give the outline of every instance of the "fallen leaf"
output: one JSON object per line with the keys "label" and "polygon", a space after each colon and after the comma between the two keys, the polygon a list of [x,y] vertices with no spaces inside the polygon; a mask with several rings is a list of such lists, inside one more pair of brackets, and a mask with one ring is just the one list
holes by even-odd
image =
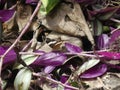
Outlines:
{"label": "fallen leaf", "polygon": [[85,34],[93,45],[94,43],[94,42],[92,34],[87,24],[84,16],[79,4],[77,3],[70,3],[72,4],[74,8],[71,8],[71,5],[63,3],[61,3],[57,9],[50,13],[45,17],[43,18],[40,13],[38,13],[38,17],[41,21],[42,19],[42,24],[50,30],[56,31],[57,32],[66,34],[76,36],[85,36]]}
{"label": "fallen leaf", "polygon": [[20,70],[15,78],[14,84],[15,90],[28,90],[29,88],[32,76],[32,72],[27,68],[24,68]]}
{"label": "fallen leaf", "polygon": [[81,66],[80,67],[77,71],[78,76],[79,75],[86,71],[87,70],[91,68],[100,62],[100,60],[96,59],[92,59],[87,61]]}
{"label": "fallen leaf", "polygon": [[104,74],[107,70],[107,65],[105,64],[98,64],[93,67],[89,69],[80,75],[80,78],[83,78],[86,79],[84,78],[88,79],[95,78],[100,76]]}

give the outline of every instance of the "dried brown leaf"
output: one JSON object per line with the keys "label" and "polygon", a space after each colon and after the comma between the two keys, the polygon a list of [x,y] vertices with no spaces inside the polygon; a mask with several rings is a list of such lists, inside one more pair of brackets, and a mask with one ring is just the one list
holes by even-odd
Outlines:
{"label": "dried brown leaf", "polygon": [[[42,19],[42,24],[45,26],[49,29],[57,32],[66,34],[76,36],[84,36],[86,35],[93,45],[94,43],[93,37],[87,24],[82,11],[78,3],[71,3],[72,5],[67,4],[65,3],[61,3],[59,7],[48,15]],[[39,12],[38,14],[38,18],[41,19],[42,17]]]}
{"label": "dried brown leaf", "polygon": [[54,32],[52,32],[47,36],[45,37],[50,40],[51,40],[48,44],[54,47],[52,48],[56,50],[57,49],[62,49],[60,48],[64,47],[64,43],[70,43],[80,47],[82,47],[82,42],[80,38],[75,37],[68,35],[59,33],[52,31]]}
{"label": "dried brown leaf", "polygon": [[21,31],[25,26],[28,22],[28,19],[29,21],[31,14],[32,16],[32,7],[30,5],[26,5],[21,4],[17,5],[17,7],[16,20],[19,28],[19,32],[21,32]]}

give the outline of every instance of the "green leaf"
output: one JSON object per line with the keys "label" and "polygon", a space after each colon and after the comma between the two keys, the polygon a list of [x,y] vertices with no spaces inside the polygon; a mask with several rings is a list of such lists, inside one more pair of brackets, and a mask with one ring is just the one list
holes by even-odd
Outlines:
{"label": "green leaf", "polygon": [[57,90],[64,90],[64,87],[62,85],[58,85]]}
{"label": "green leaf", "polygon": [[101,15],[97,18],[99,18],[99,20],[104,20],[102,21],[107,20],[112,17],[112,15],[119,9],[116,9],[114,10]]}
{"label": "green leaf", "polygon": [[73,82],[74,81],[70,82],[71,85],[75,87],[79,87],[79,86],[78,82],[75,81]]}
{"label": "green leaf", "polygon": [[[26,64],[27,65],[29,65],[35,61],[38,57],[39,56],[31,55],[22,55],[21,58]],[[19,69],[25,66],[21,65],[23,64],[17,63],[16,63],[13,68],[14,69]]]}
{"label": "green leaf", "polygon": [[103,26],[103,32],[107,32],[110,31],[110,27],[108,26]]}
{"label": "green leaf", "polygon": [[120,24],[116,24],[117,29],[120,29]]}
{"label": "green leaf", "polygon": [[78,69],[77,74],[79,75],[87,70],[91,68],[100,62],[100,60],[98,59],[92,59],[90,60],[89,60],[86,62]]}
{"label": "green leaf", "polygon": [[17,75],[15,79],[14,84],[15,90],[28,90],[29,88],[32,75],[31,69],[30,71],[28,68],[24,68],[20,70]]}
{"label": "green leaf", "polygon": [[49,13],[59,2],[59,0],[40,0],[42,1],[42,5],[40,9],[40,13],[43,15],[45,15]]}
{"label": "green leaf", "polygon": [[103,27],[102,23],[98,20],[96,19],[94,23],[94,28],[95,36],[97,36],[101,35],[103,31]]}

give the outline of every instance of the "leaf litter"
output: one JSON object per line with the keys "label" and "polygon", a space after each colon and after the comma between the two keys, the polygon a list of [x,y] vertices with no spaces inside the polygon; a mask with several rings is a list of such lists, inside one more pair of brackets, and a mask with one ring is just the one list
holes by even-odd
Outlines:
{"label": "leaf litter", "polygon": [[[0,0],[0,20],[1,24],[0,31],[1,35],[0,48],[0,60],[1,58],[0,66],[1,84],[0,88],[4,90],[37,90],[35,89],[44,90],[96,90],[100,89],[105,90],[119,90],[120,85],[119,84],[120,66],[119,37],[119,13],[119,7],[120,1],[112,0],[79,0],[61,0],[63,1],[55,0],[50,1],[48,0],[24,0],[26,1],[19,0],[11,1]],[[9,82],[10,79],[13,83]]]}

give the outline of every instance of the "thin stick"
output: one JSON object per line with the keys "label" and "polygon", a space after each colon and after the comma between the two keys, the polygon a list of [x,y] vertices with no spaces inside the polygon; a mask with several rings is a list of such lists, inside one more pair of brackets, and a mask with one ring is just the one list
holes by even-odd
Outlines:
{"label": "thin stick", "polygon": [[38,77],[42,77],[49,81],[53,82],[53,83],[62,85],[64,87],[76,90],[78,90],[80,89],[72,86],[70,86],[66,84],[64,84],[60,82],[46,76],[46,77],[41,75],[38,73],[33,73],[34,76]]}
{"label": "thin stick", "polygon": [[25,46],[21,51],[22,51],[22,52],[26,50],[32,42],[32,38]]}
{"label": "thin stick", "polygon": [[120,20],[114,18],[110,18],[111,21],[118,23],[120,23]]}
{"label": "thin stick", "polygon": [[39,56],[45,54],[43,53],[42,53],[38,52],[40,53],[34,52],[19,52],[19,54],[24,55],[35,55]]}
{"label": "thin stick", "polygon": [[[2,66],[4,58],[10,50],[12,50],[17,43],[17,41],[18,43],[25,32],[26,32],[31,24],[34,17],[37,13],[41,5],[41,3],[40,1],[37,5],[35,10],[29,20],[25,27],[24,27],[22,31],[18,37],[15,41],[8,49],[1,57],[0,60],[0,77],[1,75]],[[1,82],[0,82],[1,84],[3,83]],[[0,78],[1,80],[1,76]]]}

